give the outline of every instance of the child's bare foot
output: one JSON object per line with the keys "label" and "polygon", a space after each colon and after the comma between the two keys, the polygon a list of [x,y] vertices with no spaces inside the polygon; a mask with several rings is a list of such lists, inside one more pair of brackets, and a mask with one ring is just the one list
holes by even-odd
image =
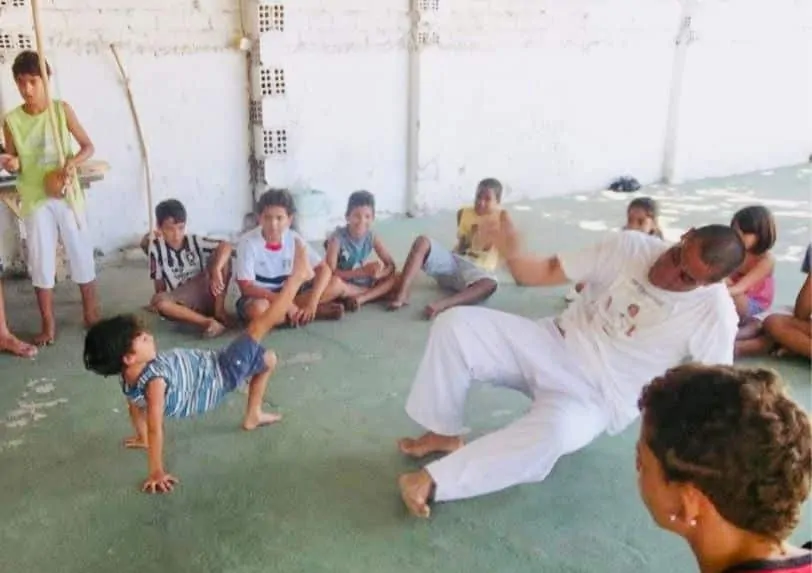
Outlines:
{"label": "child's bare foot", "polygon": [[340,320],[344,314],[344,305],[337,303],[324,303],[317,306],[316,318],[320,320]]}
{"label": "child's bare foot", "polygon": [[6,352],[19,357],[28,358],[32,358],[37,354],[38,350],[36,346],[22,341],[10,333],[0,335],[0,352]]}
{"label": "child's bare foot", "polygon": [[262,411],[246,416],[242,426],[244,430],[250,431],[262,426],[270,425],[280,421],[283,417],[279,414],[267,413]]}
{"label": "child's bare foot", "polygon": [[433,486],[433,481],[430,475],[424,469],[420,471],[401,475],[398,480],[399,487],[402,499],[411,514],[416,517],[425,518],[430,517],[431,509],[429,505],[429,499],[431,495]]}
{"label": "child's bare foot", "polygon": [[398,298],[394,298],[396,299],[391,300],[387,306],[387,310],[391,311],[395,311],[409,304],[407,300]]}
{"label": "child's bare foot", "polygon": [[139,436],[132,436],[123,440],[123,446],[128,449],[147,449],[148,445],[146,441],[141,439]]}
{"label": "child's bare foot", "polygon": [[346,297],[343,302],[345,309],[350,312],[355,312],[359,309],[361,305],[357,297]]}
{"label": "child's bare foot", "polygon": [[439,303],[435,302],[427,305],[424,309],[424,315],[427,320],[431,320],[444,310],[444,309]]}
{"label": "child's bare foot", "polygon": [[202,337],[207,339],[211,338],[215,338],[221,335],[226,331],[226,327],[220,322],[212,318],[202,333]]}
{"label": "child's bare foot", "polygon": [[428,432],[418,439],[408,438],[403,438],[398,441],[399,450],[403,453],[414,458],[421,458],[432,453],[450,453],[462,447],[464,443],[460,437],[454,436],[443,436],[432,432]]}
{"label": "child's bare foot", "polygon": [[55,330],[45,330],[34,337],[32,341],[34,345],[39,346],[37,347],[49,346],[55,343],[56,335]]}

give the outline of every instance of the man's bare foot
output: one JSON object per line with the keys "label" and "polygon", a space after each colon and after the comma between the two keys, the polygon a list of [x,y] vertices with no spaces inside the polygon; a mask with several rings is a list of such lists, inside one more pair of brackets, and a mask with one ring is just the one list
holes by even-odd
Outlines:
{"label": "man's bare foot", "polygon": [[359,309],[361,305],[357,297],[346,297],[343,301],[344,307],[347,311],[351,312],[355,312]]}
{"label": "man's bare foot", "polygon": [[0,352],[5,352],[23,358],[32,358],[37,355],[38,350],[36,346],[22,341],[10,333],[0,335]]}
{"label": "man's bare foot", "polygon": [[431,303],[427,305],[424,309],[424,316],[427,320],[431,320],[444,310],[442,306],[435,302],[436,303]]}
{"label": "man's bare foot", "polygon": [[250,431],[262,426],[270,425],[280,421],[283,417],[281,415],[277,414],[263,412],[259,412],[247,416],[244,420],[242,426],[244,430]]}
{"label": "man's bare foot", "polygon": [[34,345],[39,346],[37,347],[49,346],[55,343],[56,335],[55,331],[47,331],[47,330],[40,333],[34,337],[32,341]]}
{"label": "man's bare foot", "polygon": [[416,458],[421,458],[432,453],[450,453],[460,448],[464,445],[462,438],[455,436],[444,436],[429,432],[417,439],[409,438],[403,438],[398,441],[399,450],[406,455]]}
{"label": "man's bare foot", "polygon": [[206,339],[215,338],[223,334],[226,330],[226,326],[214,319],[211,319],[208,324],[206,328],[202,331],[202,337]]}
{"label": "man's bare foot", "polygon": [[429,505],[429,499],[431,495],[434,484],[432,478],[424,469],[417,472],[404,474],[399,477],[398,482],[402,499],[411,514],[416,517],[425,518],[430,517],[431,509]]}
{"label": "man's bare foot", "polygon": [[320,320],[340,320],[344,314],[344,305],[337,303],[324,303],[317,306],[316,318]]}
{"label": "man's bare foot", "polygon": [[141,439],[139,436],[132,436],[123,440],[123,446],[128,449],[147,449],[148,445],[146,441]]}

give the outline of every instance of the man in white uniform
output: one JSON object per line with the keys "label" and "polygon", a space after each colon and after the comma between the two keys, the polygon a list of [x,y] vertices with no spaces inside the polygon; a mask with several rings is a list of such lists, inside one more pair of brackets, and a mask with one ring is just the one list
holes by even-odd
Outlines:
{"label": "man in white uniform", "polygon": [[[546,478],[559,458],[582,448],[605,431],[614,436],[628,426],[638,415],[636,404],[642,386],[667,369],[687,360],[713,364],[732,364],[738,317],[723,281],[744,260],[745,248],[737,233],[727,225],[712,225],[688,231],[676,246],[636,231],[622,231],[587,249],[543,259],[521,254],[517,233],[511,226],[490,232],[516,282],[525,286],[550,286],[585,281],[584,295],[559,316],[537,321],[484,308],[460,307],[441,314],[434,324],[406,406],[407,414],[428,431],[418,439],[406,438],[399,441],[400,451],[415,458],[439,452],[449,455],[399,479],[402,498],[412,514],[428,518],[431,503],[474,497],[523,483],[538,482]],[[528,414],[502,429],[464,445],[461,437],[466,431],[463,418],[466,396],[473,382],[488,382],[522,392],[533,401]]]}

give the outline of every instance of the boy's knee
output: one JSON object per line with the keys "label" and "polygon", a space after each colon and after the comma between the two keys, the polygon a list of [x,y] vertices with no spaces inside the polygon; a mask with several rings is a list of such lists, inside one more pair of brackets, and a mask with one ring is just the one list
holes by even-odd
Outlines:
{"label": "boy's knee", "polygon": [[494,279],[487,278],[482,280],[484,295],[488,297],[492,296],[496,291],[498,287],[498,282]]}
{"label": "boy's knee", "polygon": [[788,323],[791,319],[791,317],[777,314],[767,316],[763,323],[763,330],[770,334],[785,329]]}
{"label": "boy's knee", "polygon": [[156,309],[161,310],[165,307],[172,302],[169,293],[164,292],[154,294],[150,301],[150,305]]}
{"label": "boy's knee", "polygon": [[266,350],[264,354],[264,361],[267,368],[271,372],[275,370],[278,363],[278,358],[276,354],[273,350]]}

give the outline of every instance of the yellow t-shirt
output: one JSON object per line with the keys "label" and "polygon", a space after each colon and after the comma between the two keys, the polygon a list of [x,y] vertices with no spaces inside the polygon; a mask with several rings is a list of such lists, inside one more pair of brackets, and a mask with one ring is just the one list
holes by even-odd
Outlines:
{"label": "yellow t-shirt", "polygon": [[502,210],[483,216],[477,215],[473,206],[460,209],[458,217],[459,221],[457,230],[458,248],[457,252],[481,268],[489,270],[495,270],[499,262],[499,255],[497,250],[489,245],[485,244],[479,232],[481,221],[493,218],[499,219]]}

